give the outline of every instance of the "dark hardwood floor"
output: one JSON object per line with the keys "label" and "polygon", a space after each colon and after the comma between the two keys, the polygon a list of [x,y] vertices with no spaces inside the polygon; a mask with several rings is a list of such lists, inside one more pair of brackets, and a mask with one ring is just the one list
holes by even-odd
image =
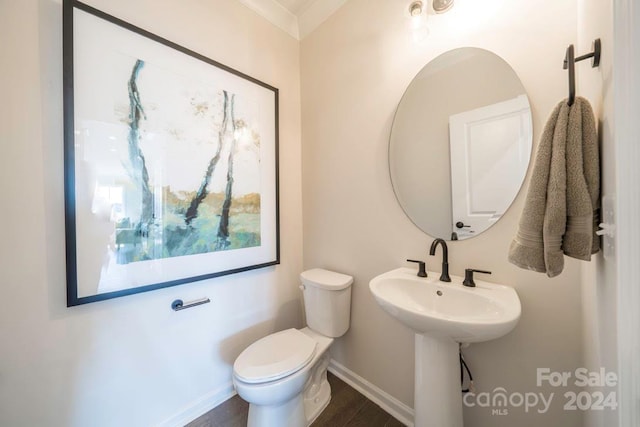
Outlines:
{"label": "dark hardwood floor", "polygon": [[[332,391],[332,396],[329,405],[312,425],[312,427],[401,427],[405,426],[350,386],[329,372],[328,378]],[[190,423],[185,427],[245,427],[247,422],[248,404],[237,395]]]}

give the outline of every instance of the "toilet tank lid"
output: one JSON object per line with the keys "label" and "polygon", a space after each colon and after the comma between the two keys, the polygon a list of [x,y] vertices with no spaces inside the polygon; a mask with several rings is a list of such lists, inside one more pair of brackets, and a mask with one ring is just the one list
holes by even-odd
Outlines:
{"label": "toilet tank lid", "polygon": [[341,290],[350,286],[353,282],[353,277],[348,275],[319,268],[315,268],[303,272],[299,275],[303,284],[329,290]]}

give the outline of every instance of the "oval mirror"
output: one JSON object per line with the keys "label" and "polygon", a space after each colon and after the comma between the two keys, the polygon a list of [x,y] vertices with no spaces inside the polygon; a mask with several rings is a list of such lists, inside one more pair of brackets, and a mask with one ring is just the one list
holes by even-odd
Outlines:
{"label": "oval mirror", "polygon": [[515,72],[502,58],[487,50],[467,47],[449,51],[435,58],[420,71],[409,85],[398,106],[392,127],[389,148],[389,162],[391,179],[397,199],[408,217],[427,234],[449,240],[462,240],[478,235],[499,220],[509,207],[519,191],[527,171],[532,149],[532,126],[530,106],[523,86]]}

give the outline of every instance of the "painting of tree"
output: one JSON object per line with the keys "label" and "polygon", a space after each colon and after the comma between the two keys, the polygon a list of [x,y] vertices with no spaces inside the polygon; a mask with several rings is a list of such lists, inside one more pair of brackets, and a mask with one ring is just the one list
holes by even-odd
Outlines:
{"label": "painting of tree", "polygon": [[68,304],[73,305],[279,264],[278,180],[278,90],[267,84],[84,4],[65,0],[65,209],[66,220]]}
{"label": "painting of tree", "polygon": [[[185,103],[189,101],[191,112],[196,119],[208,121],[213,129],[209,139],[200,143],[214,147],[197,187],[176,189],[151,180],[147,165],[147,161],[141,142],[149,132],[158,133],[157,124],[146,125],[152,115],[159,115],[164,104],[151,103],[149,109],[145,107],[145,97],[140,88],[146,73],[154,73],[153,66],[146,66],[144,60],[136,59],[126,84],[128,99],[127,117],[120,120],[128,125],[126,156],[124,150],[118,153],[129,181],[123,185],[131,203],[120,206],[119,219],[114,228],[116,262],[120,264],[142,261],[158,258],[190,255],[200,253],[250,247],[260,245],[260,197],[259,192],[245,193],[234,199],[234,159],[241,145],[248,142],[254,149],[250,151],[257,156],[260,140],[259,135],[252,132],[242,118],[236,118],[235,105],[236,95],[224,90],[207,92],[206,96],[220,98],[221,102],[210,102],[195,95],[182,97]],[[177,127],[167,133],[170,144],[181,144],[188,135]],[[226,166],[223,186],[218,192],[212,191],[214,177],[219,166]],[[172,76],[160,76],[162,83],[170,86]],[[160,210],[155,204],[158,199],[158,194],[163,202]],[[222,154],[226,154],[226,162],[221,162]],[[124,111],[119,106],[115,106],[116,111]],[[124,177],[112,176],[118,181]],[[259,166],[259,157],[254,164]]]}

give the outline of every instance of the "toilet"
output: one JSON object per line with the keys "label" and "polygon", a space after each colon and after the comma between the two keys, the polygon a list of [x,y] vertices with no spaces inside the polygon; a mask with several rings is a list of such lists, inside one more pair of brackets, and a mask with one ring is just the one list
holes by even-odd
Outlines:
{"label": "toilet", "polygon": [[311,269],[300,274],[307,323],[307,327],[300,329],[289,329],[271,334],[253,343],[238,356],[233,367],[233,382],[239,396],[249,403],[248,427],[305,427],[310,425],[328,405],[331,397],[330,385],[327,380],[327,369],[329,362],[328,350],[334,339],[346,333],[350,324],[351,285],[354,281],[351,276],[322,269]]}

